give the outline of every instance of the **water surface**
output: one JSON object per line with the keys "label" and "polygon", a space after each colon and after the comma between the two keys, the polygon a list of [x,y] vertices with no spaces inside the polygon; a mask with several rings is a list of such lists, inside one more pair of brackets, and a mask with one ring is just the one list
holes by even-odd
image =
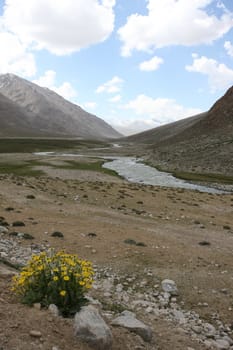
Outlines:
{"label": "water surface", "polygon": [[194,184],[181,179],[176,178],[172,175],[168,173],[159,171],[156,169],[140,162],[140,160],[135,158],[129,157],[115,157],[112,161],[104,163],[103,167],[116,171],[119,175],[127,179],[128,181],[133,182],[151,185],[158,186],[172,187],[189,189],[196,190],[203,192],[216,193],[224,193],[222,191],[212,188],[205,186]]}

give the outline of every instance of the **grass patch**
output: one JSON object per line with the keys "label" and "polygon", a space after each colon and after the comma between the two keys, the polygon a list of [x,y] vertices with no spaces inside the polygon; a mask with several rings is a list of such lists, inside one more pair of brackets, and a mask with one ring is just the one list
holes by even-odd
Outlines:
{"label": "grass patch", "polygon": [[185,172],[181,171],[172,171],[164,170],[161,166],[157,165],[156,166],[151,163],[152,162],[146,161],[141,161],[139,162],[154,168],[159,171],[172,174],[175,177],[183,180],[197,182],[213,183],[230,184],[228,185],[233,184],[233,177],[220,174],[204,173]]}
{"label": "grass patch", "polygon": [[40,170],[36,170],[32,168],[34,167],[29,163],[11,164],[13,163],[0,163],[0,173],[3,174],[13,174],[19,176],[28,176],[37,177],[45,174],[44,173],[44,172]]}
{"label": "grass patch", "polygon": [[110,145],[105,142],[89,140],[88,141],[84,140],[64,139],[50,139],[22,138],[0,138],[0,153],[27,153],[49,151],[47,152],[58,151],[77,150],[88,149],[92,149],[97,147],[101,148],[102,147],[107,147]]}
{"label": "grass patch", "polygon": [[77,170],[81,170],[94,171],[108,175],[120,177],[115,171],[108,169],[102,167],[105,161],[103,160],[94,161],[86,162],[80,162],[69,160],[64,161],[64,164],[55,164],[48,162],[42,161],[32,160],[27,162],[19,163],[0,163],[0,174],[12,174],[18,176],[27,176],[36,177],[40,176],[45,175],[44,171],[35,169],[35,167],[42,166],[48,167],[56,169]]}
{"label": "grass patch", "polygon": [[50,164],[49,166],[59,169],[76,170],[81,170],[94,171],[110,175],[119,177],[119,175],[113,170],[107,169],[102,167],[102,166],[105,162],[106,161],[102,160],[87,162],[79,162],[71,160],[66,160],[64,165],[60,165]]}
{"label": "grass patch", "polygon": [[173,172],[172,175],[178,178],[189,181],[193,181],[215,183],[229,184],[233,184],[233,177],[223,175],[219,174],[202,174],[198,173],[180,172]]}

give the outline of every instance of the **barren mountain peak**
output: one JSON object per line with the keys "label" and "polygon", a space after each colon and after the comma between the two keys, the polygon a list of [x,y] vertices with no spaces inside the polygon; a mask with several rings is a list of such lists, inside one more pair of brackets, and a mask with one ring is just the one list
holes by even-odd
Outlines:
{"label": "barren mountain peak", "polygon": [[[0,92],[25,112],[26,115],[30,115],[31,119],[31,123],[30,127],[32,134],[36,133],[41,134],[59,137],[75,137],[87,139],[97,139],[116,138],[122,136],[103,120],[87,112],[77,105],[68,101],[50,89],[41,87],[31,82],[12,74],[9,73],[0,75]],[[21,120],[17,119],[14,124],[20,126]],[[4,116],[0,114],[0,122]],[[30,135],[30,130],[27,131]],[[9,134],[10,130],[10,124],[9,127]]]}

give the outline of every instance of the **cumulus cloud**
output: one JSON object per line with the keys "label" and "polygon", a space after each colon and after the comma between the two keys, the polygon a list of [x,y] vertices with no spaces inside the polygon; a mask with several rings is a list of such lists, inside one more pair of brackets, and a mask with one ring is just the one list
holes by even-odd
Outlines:
{"label": "cumulus cloud", "polygon": [[107,39],[113,31],[115,18],[113,8],[115,5],[115,0],[81,0],[68,0],[64,1],[44,0],[6,0],[2,20],[8,31],[16,34],[25,45],[40,49],[46,49],[52,53],[59,55],[65,55],[80,50],[80,49],[103,41]]}
{"label": "cumulus cloud", "polygon": [[112,79],[106,82],[98,87],[97,86],[96,93],[104,93],[102,92],[111,93],[116,93],[120,91],[121,89],[122,83],[124,82],[123,79],[119,78],[118,76],[114,76]]}
{"label": "cumulus cloud", "polygon": [[219,90],[224,90],[230,86],[233,82],[233,70],[228,67],[224,64],[219,62],[214,59],[203,56],[199,57],[197,54],[193,54],[193,61],[192,65],[188,65],[185,67],[187,71],[191,72],[195,72],[207,75],[210,88],[213,93]]}
{"label": "cumulus cloud", "polygon": [[65,98],[65,99],[70,100],[75,97],[77,93],[69,82],[63,82],[60,86],[56,86],[56,72],[52,70],[49,70],[45,72],[43,76],[39,77],[37,80],[33,80],[34,83],[42,87],[46,87],[54,91]]}
{"label": "cumulus cloud", "polygon": [[221,37],[229,31],[233,26],[233,14],[224,7],[219,7],[218,11],[222,12],[219,17],[208,13],[207,6],[211,4],[214,6],[214,0],[197,0],[193,1],[181,0],[147,0],[147,5],[148,15],[141,15],[136,13],[129,16],[125,25],[118,30],[119,39],[123,42],[122,51],[122,56],[130,56],[133,50],[150,52],[157,48],[173,45],[179,45],[190,46],[202,44],[208,44]]}
{"label": "cumulus cloud", "polygon": [[224,44],[224,47],[227,52],[228,55],[232,57],[233,57],[233,46],[230,41],[226,41]]}
{"label": "cumulus cloud", "polygon": [[162,58],[155,56],[149,60],[141,62],[139,66],[139,69],[143,71],[154,71],[158,69],[160,65],[164,62]]}
{"label": "cumulus cloud", "polygon": [[26,77],[30,77],[36,75],[36,64],[35,59],[32,53],[28,52],[27,50],[20,40],[13,34],[2,31],[0,33],[0,74],[11,73]]}
{"label": "cumulus cloud", "polygon": [[97,107],[97,103],[96,102],[88,101],[90,102],[85,102],[84,104],[84,108],[91,109],[89,110],[93,110]]}
{"label": "cumulus cloud", "polygon": [[121,99],[121,95],[117,94],[119,95],[116,95],[113,97],[109,99],[109,102],[115,103],[120,101]]}
{"label": "cumulus cloud", "polygon": [[126,105],[120,107],[127,110],[132,110],[136,117],[129,116],[124,119],[122,117],[112,116],[111,123],[114,127],[118,131],[125,135],[129,135],[141,132],[147,130],[185,118],[203,112],[200,108],[188,108],[177,103],[174,99],[158,98],[154,98],[142,94],[137,96],[134,100],[129,101]]}
{"label": "cumulus cloud", "polygon": [[130,109],[134,111],[137,115],[141,115],[146,116],[146,120],[147,119],[153,120],[156,126],[169,123],[190,116],[201,113],[201,110],[197,108],[187,108],[177,103],[174,99],[160,98],[153,99],[152,97],[142,94],[137,96],[134,100],[129,101],[124,107],[126,109]]}

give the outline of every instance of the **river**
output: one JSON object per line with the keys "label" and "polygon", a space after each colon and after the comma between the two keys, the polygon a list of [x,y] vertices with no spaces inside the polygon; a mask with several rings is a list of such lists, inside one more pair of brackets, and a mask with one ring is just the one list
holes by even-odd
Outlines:
{"label": "river", "polygon": [[176,178],[169,173],[158,171],[157,169],[141,163],[140,159],[129,157],[117,157],[106,163],[102,167],[116,171],[119,175],[125,178],[129,181],[132,182],[145,184],[157,186],[171,187],[182,188],[188,189],[197,190],[201,192],[218,193],[224,193],[222,191],[212,188],[205,186],[195,184]]}
{"label": "river", "polygon": [[[88,155],[88,157],[101,158],[105,159],[106,161],[103,165],[104,168],[110,169],[115,171],[121,176],[131,182],[144,184],[156,186],[171,187],[182,188],[186,189],[197,190],[201,192],[216,193],[226,193],[228,192],[205,186],[194,184],[181,179],[176,178],[169,173],[159,171],[155,168],[149,166],[142,163],[142,160],[135,158],[131,157],[127,157],[101,156],[92,156]],[[87,155],[80,154],[48,152],[38,152],[34,155],[46,156],[79,157],[84,157]]]}

